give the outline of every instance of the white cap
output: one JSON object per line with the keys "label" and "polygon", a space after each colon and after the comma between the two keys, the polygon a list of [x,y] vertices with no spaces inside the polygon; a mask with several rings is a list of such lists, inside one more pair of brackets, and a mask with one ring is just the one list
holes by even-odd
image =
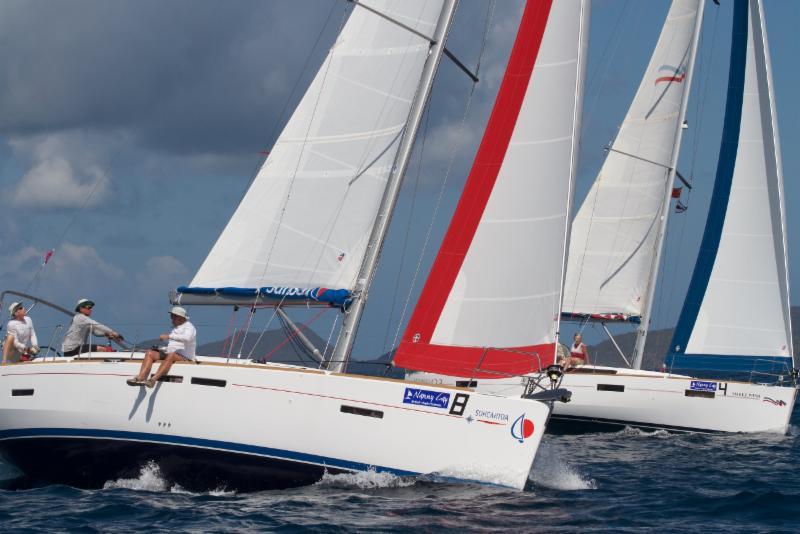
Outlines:
{"label": "white cap", "polygon": [[173,306],[170,310],[170,315],[174,315],[182,317],[186,319],[190,318],[189,317],[186,311],[183,307],[177,306]]}
{"label": "white cap", "polygon": [[75,310],[77,313],[81,307],[88,306],[92,307],[96,304],[95,303],[89,299],[83,298],[79,300],[78,300],[76,304]]}
{"label": "white cap", "polygon": [[18,302],[12,302],[8,309],[11,316],[13,317],[15,313],[16,310],[20,307],[22,307],[22,303]]}

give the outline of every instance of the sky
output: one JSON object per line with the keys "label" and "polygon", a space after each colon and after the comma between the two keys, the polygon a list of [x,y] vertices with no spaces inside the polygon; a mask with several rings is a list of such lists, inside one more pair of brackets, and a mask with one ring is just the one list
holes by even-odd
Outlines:
{"label": "sky", "polygon": [[[0,4],[0,216],[0,288],[31,292],[70,309],[80,297],[96,300],[95,316],[133,340],[152,338],[167,328],[168,290],[189,282],[240,200],[254,174],[322,60],[351,4],[342,0],[69,0],[3,0]],[[492,15],[477,86],[447,60],[442,63],[395,214],[353,356],[368,359],[389,350],[409,316],[456,203],[496,95],[523,6],[520,0],[498,0],[493,8],[482,0],[462,0],[447,47],[473,69],[479,56],[487,15]],[[725,101],[732,6],[725,0],[720,7],[708,2],[678,170],[695,183],[687,212],[671,219],[661,280],[654,307],[654,328],[674,326],[695,260],[713,184]],[[670,4],[666,0],[594,0],[592,10],[586,94],[576,197],[579,206],[596,174],[637,87]],[[800,105],[797,101],[800,1],[766,0],[765,8],[775,86],[787,197],[792,301],[800,304],[800,212],[792,207],[799,194]],[[246,328],[245,313],[232,318],[228,309],[192,309],[201,344],[222,338],[232,325]],[[310,326],[324,339],[329,338],[337,312],[330,310]],[[40,332],[63,321],[36,309],[32,314]],[[252,319],[252,330],[274,325],[263,311]],[[47,250],[56,250],[48,265],[39,270]],[[301,314],[301,322],[315,317]]]}

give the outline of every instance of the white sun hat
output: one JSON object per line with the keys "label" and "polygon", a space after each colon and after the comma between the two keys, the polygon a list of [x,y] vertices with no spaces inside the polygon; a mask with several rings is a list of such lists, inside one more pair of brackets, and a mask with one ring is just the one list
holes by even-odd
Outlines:
{"label": "white sun hat", "polygon": [[18,308],[22,307],[23,306],[21,302],[12,302],[8,309],[11,316],[13,317]]}
{"label": "white sun hat", "polygon": [[182,317],[186,319],[190,318],[189,317],[186,311],[183,307],[177,306],[173,306],[170,310],[170,315],[174,315]]}

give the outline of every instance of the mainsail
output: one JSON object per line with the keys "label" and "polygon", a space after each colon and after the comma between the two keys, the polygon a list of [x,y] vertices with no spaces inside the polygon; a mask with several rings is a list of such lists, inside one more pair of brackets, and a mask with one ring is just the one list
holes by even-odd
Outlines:
{"label": "mainsail", "polygon": [[667,364],[674,367],[748,371],[792,369],[792,345],[783,178],[771,69],[763,11],[760,0],[735,0],[733,33],[725,119],[716,179],[704,235],[690,286],[667,358]]}
{"label": "mainsail", "polygon": [[676,161],[686,97],[689,91],[697,33],[702,15],[702,0],[674,0],[672,4],[651,59],[637,92],[597,178],[573,221],[563,305],[564,312],[569,314],[638,320],[644,314],[661,244],[660,235],[665,203],[669,203],[669,191]]}
{"label": "mainsail", "polygon": [[443,0],[359,0],[331,50],[236,211],[189,286],[177,289],[182,303],[290,302],[343,304],[354,288],[376,217],[430,49],[430,40],[442,12]]}
{"label": "mainsail", "polygon": [[580,0],[529,1],[525,8],[506,71],[492,113],[463,192],[428,279],[396,353],[393,364],[404,368],[464,377],[516,375],[531,372],[553,361],[558,328],[566,245],[578,147],[588,25],[588,3]]}

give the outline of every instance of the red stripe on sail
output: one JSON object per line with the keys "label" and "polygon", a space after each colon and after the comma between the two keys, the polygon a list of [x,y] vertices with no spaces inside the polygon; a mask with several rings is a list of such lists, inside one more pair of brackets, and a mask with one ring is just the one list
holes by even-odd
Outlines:
{"label": "red stripe on sail", "polygon": [[403,354],[402,364],[395,356],[395,364],[405,368],[457,377],[472,378],[503,378],[511,375],[516,376],[534,372],[553,363],[555,354],[555,344],[551,343],[527,347],[519,347],[499,349],[438,345],[402,340],[397,355]]}
{"label": "red stripe on sail", "polygon": [[[434,330],[475,234],[505,157],[528,87],[550,13],[551,1],[530,1],[526,5],[504,77],[499,89],[495,104],[474,162],[453,217],[429,276],[394,359],[394,363],[401,367],[457,376],[471,376],[472,367],[479,361],[483,348],[433,346],[429,344]],[[509,361],[507,370],[499,363],[497,371],[507,372],[519,370],[521,366]],[[423,347],[431,347],[430,350],[419,350]],[[427,358],[438,358],[428,363]],[[471,371],[464,374],[467,366]]]}

